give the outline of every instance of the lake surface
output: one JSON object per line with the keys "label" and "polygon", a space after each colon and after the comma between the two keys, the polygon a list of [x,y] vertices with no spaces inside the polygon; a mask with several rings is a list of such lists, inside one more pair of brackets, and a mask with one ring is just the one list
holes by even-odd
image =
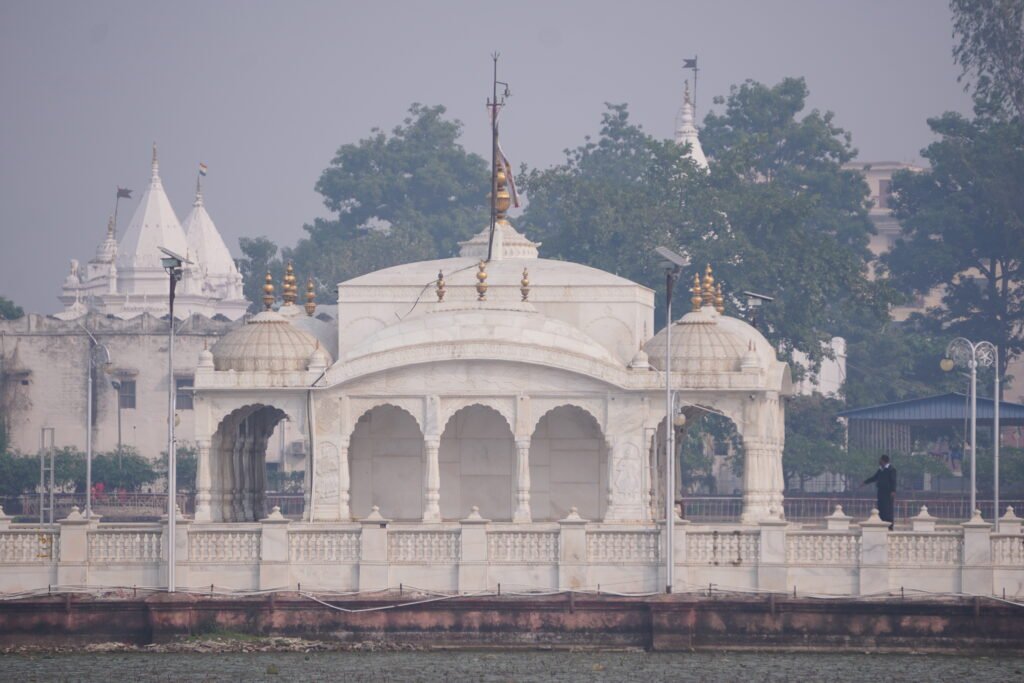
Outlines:
{"label": "lake surface", "polygon": [[698,652],[694,653],[594,652],[450,652],[369,653],[357,652],[204,654],[200,653],[97,653],[0,655],[2,679],[21,683],[63,681],[113,681],[136,683],[151,681],[382,681],[416,681],[448,683],[455,681],[513,682],[552,681],[737,681],[748,683],[763,681],[905,681],[919,683],[935,681],[1024,681],[1024,657],[987,657],[944,655]]}

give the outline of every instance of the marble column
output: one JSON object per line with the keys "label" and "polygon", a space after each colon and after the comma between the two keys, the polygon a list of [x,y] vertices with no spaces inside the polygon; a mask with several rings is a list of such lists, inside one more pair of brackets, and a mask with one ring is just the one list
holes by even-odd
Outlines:
{"label": "marble column", "polygon": [[517,523],[528,523],[532,521],[532,515],[530,505],[530,492],[531,484],[530,477],[529,454],[531,442],[529,438],[516,440],[516,508],[512,520]]}
{"label": "marble column", "polygon": [[440,499],[439,438],[427,438],[424,442],[424,487],[425,493],[424,502],[423,522],[441,522],[441,517],[439,503]]}
{"label": "marble column", "polygon": [[211,503],[211,479],[210,472],[211,468],[210,455],[211,442],[206,440],[197,440],[197,463],[196,480],[195,521],[200,522],[212,522]]}
{"label": "marble column", "polygon": [[763,520],[783,518],[782,448],[772,439],[765,438],[743,437],[745,455],[743,481],[743,508],[741,516],[741,523],[757,523]]}
{"label": "marble column", "polygon": [[344,438],[339,445],[339,493],[338,497],[339,515],[340,521],[351,521],[350,496],[351,483],[349,459],[349,440]]}

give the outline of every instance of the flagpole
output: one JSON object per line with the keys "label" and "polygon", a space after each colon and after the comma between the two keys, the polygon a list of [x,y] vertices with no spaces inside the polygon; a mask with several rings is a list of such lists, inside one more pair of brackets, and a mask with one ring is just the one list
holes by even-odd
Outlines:
{"label": "flagpole", "polygon": [[694,116],[695,121],[697,117],[697,88],[698,72],[697,61],[698,57],[695,53],[693,70],[694,76],[694,94],[693,98]]}
{"label": "flagpole", "polygon": [[493,64],[492,93],[492,99],[489,103],[491,111],[492,137],[491,178],[490,207],[490,222],[488,246],[487,261],[491,260],[492,256],[494,231],[496,226],[497,178],[497,141],[498,137],[497,120],[497,65],[500,54],[496,52],[492,54]]}

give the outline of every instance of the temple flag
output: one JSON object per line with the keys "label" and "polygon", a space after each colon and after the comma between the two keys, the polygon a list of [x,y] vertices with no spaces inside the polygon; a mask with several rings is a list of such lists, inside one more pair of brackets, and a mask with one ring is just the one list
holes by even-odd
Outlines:
{"label": "temple flag", "polygon": [[116,198],[120,199],[121,198],[125,198],[130,199],[131,197],[132,190],[127,188],[122,188],[118,185],[117,190]]}

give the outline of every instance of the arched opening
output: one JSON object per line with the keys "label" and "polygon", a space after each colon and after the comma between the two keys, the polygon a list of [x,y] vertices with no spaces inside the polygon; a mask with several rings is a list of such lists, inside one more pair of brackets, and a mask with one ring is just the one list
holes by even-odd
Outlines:
{"label": "arched opening", "polygon": [[[675,482],[674,487],[676,501],[681,507],[680,512],[685,519],[704,521],[727,521],[739,518],[742,507],[743,479],[742,472],[744,455],[742,438],[735,423],[731,418],[715,410],[691,405],[681,410],[686,420],[674,419]],[[663,418],[652,436],[650,446],[650,496],[653,519],[664,519],[666,490],[665,423]]]}
{"label": "arched opening", "polygon": [[268,443],[278,424],[287,417],[284,411],[272,406],[258,404],[236,409],[222,420],[211,441],[210,457],[211,515],[213,521],[236,522],[256,521],[266,515],[266,457]]}
{"label": "arched opening", "polygon": [[504,417],[492,408],[477,404],[459,410],[448,420],[441,438],[439,452],[440,480],[440,506],[442,518],[457,519],[465,516],[473,505],[478,506],[483,517],[497,521],[508,521],[512,519],[515,482],[515,447],[513,434]]}
{"label": "arched opening", "polygon": [[351,436],[349,451],[350,473],[350,505],[353,515],[361,517],[369,513],[373,505],[379,506],[382,516],[398,520],[415,520],[421,518],[423,510],[423,458],[424,440],[416,420],[406,410],[390,405],[382,405],[369,410],[360,417]]}
{"label": "arched opening", "polygon": [[571,507],[577,507],[580,515],[586,519],[599,520],[604,518],[608,495],[607,450],[604,437],[596,420],[588,413],[575,405],[558,406],[544,415],[538,423],[531,438],[529,459],[530,473],[530,505],[533,519],[539,521],[565,518]]}

